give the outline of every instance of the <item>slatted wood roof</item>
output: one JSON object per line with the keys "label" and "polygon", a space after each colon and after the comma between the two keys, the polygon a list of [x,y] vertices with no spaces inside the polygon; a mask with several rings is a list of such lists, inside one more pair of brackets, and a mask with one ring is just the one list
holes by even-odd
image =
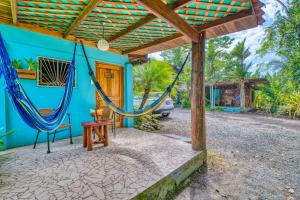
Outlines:
{"label": "slatted wood roof", "polygon": [[[27,28],[31,26],[39,27],[36,31],[47,33],[55,33],[55,35],[71,39],[77,38],[82,39],[95,46],[97,41],[102,37],[101,24],[104,23],[105,27],[105,39],[109,41],[112,48],[124,54],[138,54],[142,55],[157,51],[175,47],[190,42],[190,39],[162,17],[158,17],[139,0],[1,0],[0,5],[0,22],[4,23],[13,24]],[[165,2],[171,10],[174,10],[179,16],[183,20],[190,26],[199,31],[203,30],[207,30],[207,37],[210,38],[254,27],[263,22],[261,6],[262,6],[258,0],[173,0],[166,0]],[[153,0],[154,4],[161,0]]]}

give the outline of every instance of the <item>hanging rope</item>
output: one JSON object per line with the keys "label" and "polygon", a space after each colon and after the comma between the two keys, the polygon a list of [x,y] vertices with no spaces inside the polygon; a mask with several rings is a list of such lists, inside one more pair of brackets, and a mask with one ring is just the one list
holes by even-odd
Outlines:
{"label": "hanging rope", "polygon": [[0,34],[0,79],[3,74],[6,84],[6,88],[9,94],[11,101],[18,112],[21,118],[32,128],[46,132],[50,132],[56,130],[65,118],[67,110],[70,104],[72,96],[74,79],[75,79],[75,55],[76,51],[77,43],[76,43],[74,48],[72,61],[68,68],[68,72],[66,84],[64,94],[62,99],[59,104],[58,108],[52,113],[48,115],[41,115],[31,101],[24,90],[19,81],[18,75],[16,70],[13,66],[6,49],[4,43],[1,33]]}
{"label": "hanging rope", "polygon": [[89,73],[89,75],[91,78],[93,82],[97,92],[101,97],[108,107],[115,112],[122,116],[133,118],[140,117],[148,114],[151,113],[159,107],[165,100],[167,98],[178,79],[184,68],[187,62],[189,57],[190,57],[191,51],[189,51],[184,61],[181,66],[181,67],[174,80],[167,88],[165,92],[155,101],[151,104],[142,109],[136,110],[138,111],[129,112],[122,109],[114,104],[105,93],[103,89],[100,84],[96,78],[92,68],[89,62],[83,43],[81,41],[82,47],[82,49],[86,60]]}

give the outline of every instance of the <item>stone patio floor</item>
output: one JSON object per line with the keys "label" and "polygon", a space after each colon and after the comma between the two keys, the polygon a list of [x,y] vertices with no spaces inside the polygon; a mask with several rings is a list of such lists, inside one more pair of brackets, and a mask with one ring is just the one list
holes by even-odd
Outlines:
{"label": "stone patio floor", "polygon": [[130,199],[160,180],[191,159],[200,153],[191,150],[191,145],[185,142],[156,134],[147,133],[134,129],[118,129],[116,138],[110,136],[110,143],[108,147],[103,147],[102,145],[94,146],[94,151],[88,152],[82,147],[81,137],[74,138],[74,145],[69,145],[69,140],[58,141],[51,145],[52,154],[46,154],[46,143],[38,144],[37,149],[33,150],[31,146],[17,148],[15,153],[0,157],[0,199],[99,199],[105,199],[109,200],[120,199]]}

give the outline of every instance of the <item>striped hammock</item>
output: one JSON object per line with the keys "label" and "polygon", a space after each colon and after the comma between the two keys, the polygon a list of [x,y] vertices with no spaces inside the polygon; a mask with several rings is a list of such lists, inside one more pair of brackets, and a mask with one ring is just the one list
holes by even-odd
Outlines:
{"label": "striped hammock", "polygon": [[96,78],[92,68],[89,62],[83,43],[81,43],[82,45],[82,49],[86,60],[89,73],[89,75],[91,78],[93,82],[97,92],[101,97],[106,104],[111,110],[120,115],[123,116],[131,118],[135,118],[143,116],[151,113],[159,107],[165,100],[167,98],[178,79],[184,68],[190,56],[191,51],[188,53],[181,67],[174,80],[167,88],[163,94],[155,101],[151,104],[141,109],[131,112],[126,111],[115,105],[109,98],[105,93],[103,89],[100,84]]}
{"label": "striped hammock", "polygon": [[77,44],[75,44],[72,61],[69,67],[65,89],[63,97],[60,102],[58,108],[52,113],[48,115],[41,115],[38,110],[33,104],[27,95],[20,83],[16,69],[13,66],[6,49],[4,43],[1,33],[0,34],[0,79],[2,75],[5,80],[7,90],[9,94],[12,103],[18,112],[20,116],[31,128],[42,131],[49,132],[56,130],[65,118],[67,110],[70,104],[72,96],[74,79],[75,79],[75,56],[76,48]]}

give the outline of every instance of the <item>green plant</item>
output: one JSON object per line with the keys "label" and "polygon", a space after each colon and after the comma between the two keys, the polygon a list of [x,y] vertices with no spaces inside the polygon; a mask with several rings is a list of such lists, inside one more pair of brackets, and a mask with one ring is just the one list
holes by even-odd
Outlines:
{"label": "green plant", "polygon": [[267,28],[263,44],[262,45],[258,52],[262,57],[269,53],[275,53],[278,57],[262,65],[267,72],[272,71],[271,75],[267,73],[267,78],[270,84],[259,88],[259,89],[256,95],[256,106],[261,109],[274,114],[284,115],[293,118],[300,115],[300,58],[300,28],[299,24],[300,10],[300,2],[296,0],[287,1],[275,0],[281,5],[283,9],[277,13],[276,12],[275,22]]}
{"label": "green plant", "polygon": [[38,66],[38,62],[34,61],[31,57],[30,59],[24,58],[27,63],[28,67],[27,69],[29,70],[36,71],[36,70]]}
{"label": "green plant", "polygon": [[16,131],[12,130],[14,131],[10,131],[2,135],[0,135],[0,147],[3,147],[5,143],[3,142],[2,138],[6,137],[14,133]]}
{"label": "green plant", "polygon": [[151,92],[161,92],[165,90],[173,80],[173,74],[174,70],[173,69],[169,63],[164,61],[153,60],[149,63],[147,63],[141,66],[138,66],[134,68],[134,85],[135,93],[143,93],[142,101],[140,106],[139,109],[143,108]]}
{"label": "green plant", "polygon": [[152,132],[151,131],[159,130],[161,127],[160,123],[158,119],[159,119],[160,115],[154,114],[149,114],[151,115],[147,115],[137,118],[135,118],[134,123],[136,128],[140,130]]}
{"label": "green plant", "polygon": [[223,36],[225,37],[221,37],[214,39],[212,39],[208,40],[206,49],[205,66],[205,75],[206,81],[211,82],[215,82],[221,80],[222,80],[223,72],[227,62],[227,58],[229,57],[229,53],[225,50],[229,48],[233,41],[234,40],[227,36]]}
{"label": "green plant", "polygon": [[277,57],[284,61],[277,70],[280,70],[283,74],[288,75],[287,79],[292,79],[294,83],[300,87],[300,78],[299,80],[300,72],[300,27],[299,23],[300,15],[300,1],[298,0],[284,1],[280,0],[276,0],[282,7],[283,9],[277,12],[275,18],[275,22],[270,25],[266,30],[265,38],[262,40],[264,41],[261,47],[258,52],[262,57],[269,53],[275,53]]}
{"label": "green plant", "polygon": [[288,79],[287,74],[281,72],[271,75],[267,74],[266,78],[268,79],[269,84],[267,85],[260,86],[258,91],[256,93],[255,97],[255,101],[256,107],[268,112],[281,115],[287,115],[291,118],[295,118],[295,117],[300,115],[300,90],[292,79]]}
{"label": "green plant", "polygon": [[244,39],[244,40],[238,43],[231,52],[229,65],[227,67],[227,76],[232,80],[239,81],[240,85],[240,108],[242,113],[246,110],[245,107],[245,83],[246,79],[250,78],[251,74],[250,69],[252,64],[251,63],[247,63],[246,60],[251,54],[249,47],[246,47],[245,42],[246,44],[246,39]]}
{"label": "green plant", "polygon": [[225,108],[218,106],[213,107],[209,106],[205,108],[207,109],[205,110],[210,111],[222,111],[223,113],[224,109]]}
{"label": "green plant", "polygon": [[22,67],[22,60],[16,60],[16,59],[12,61],[12,64],[15,69],[21,69]]}
{"label": "green plant", "polygon": [[181,99],[181,107],[186,109],[190,109],[191,107],[191,103],[190,96],[188,91],[186,91],[182,94]]}
{"label": "green plant", "polygon": [[[170,49],[165,51],[161,52],[160,56],[166,61],[171,64],[174,70],[177,71],[179,70],[182,64],[185,59],[188,52],[191,48],[191,45],[186,45],[179,47]],[[186,65],[189,66],[191,65],[191,59],[189,59]]]}

